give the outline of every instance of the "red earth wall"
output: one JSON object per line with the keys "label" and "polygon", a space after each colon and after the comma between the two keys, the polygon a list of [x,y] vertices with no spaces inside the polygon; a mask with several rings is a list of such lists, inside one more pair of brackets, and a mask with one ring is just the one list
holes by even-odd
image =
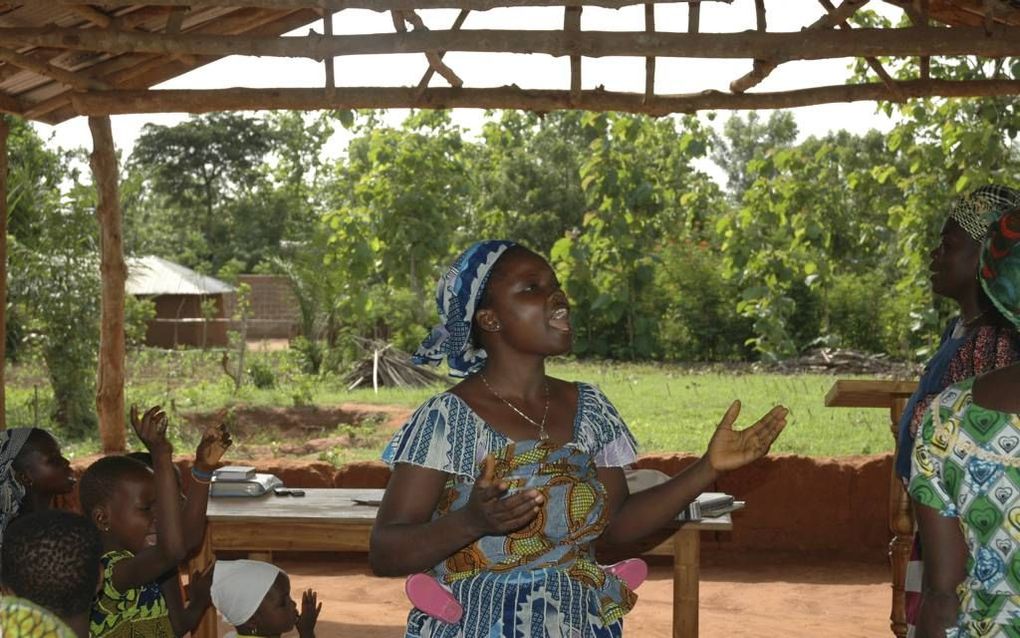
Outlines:
{"label": "red earth wall", "polygon": [[[885,558],[891,536],[888,527],[888,494],[891,466],[891,455],[830,458],[812,458],[793,455],[775,455],[750,466],[723,476],[711,490],[730,493],[747,502],[747,508],[735,515],[733,532],[703,535],[703,550],[709,553],[714,551],[796,553],[881,561]],[[337,469],[327,463],[285,460],[263,460],[243,461],[232,459],[231,463],[255,465],[259,471],[277,474],[287,486],[308,488],[341,487],[384,488],[390,472],[380,461],[352,463]],[[677,474],[696,459],[691,455],[646,455],[636,463],[639,468],[657,469],[671,475]],[[79,474],[95,457],[76,461],[73,465]],[[73,495],[62,502],[65,507],[77,507],[77,497]],[[182,459],[178,463],[185,472],[188,468],[188,461]]]}

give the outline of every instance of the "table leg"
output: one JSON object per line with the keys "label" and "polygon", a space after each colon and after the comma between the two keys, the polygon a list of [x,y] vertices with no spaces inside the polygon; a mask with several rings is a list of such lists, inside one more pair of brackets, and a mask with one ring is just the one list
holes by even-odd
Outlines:
{"label": "table leg", "polygon": [[700,536],[698,531],[681,528],[673,536],[674,553],[673,594],[673,638],[697,638],[698,628],[700,563]]}
{"label": "table leg", "polygon": [[[213,561],[214,557],[211,547],[211,537],[208,524],[201,548],[191,561],[189,573],[201,572]],[[192,634],[193,638],[217,638],[217,622],[216,611],[210,606],[203,615],[198,625]]]}
{"label": "table leg", "polygon": [[[907,627],[905,609],[905,584],[907,567],[912,549],[914,530],[914,520],[909,496],[896,472],[894,463],[890,483],[889,506],[889,525],[893,535],[889,551],[892,580],[892,599],[890,619],[890,627],[893,633],[900,638],[906,637]],[[898,441],[898,422],[906,403],[905,399],[895,399],[891,410],[893,438]],[[897,447],[894,446],[894,461]]]}

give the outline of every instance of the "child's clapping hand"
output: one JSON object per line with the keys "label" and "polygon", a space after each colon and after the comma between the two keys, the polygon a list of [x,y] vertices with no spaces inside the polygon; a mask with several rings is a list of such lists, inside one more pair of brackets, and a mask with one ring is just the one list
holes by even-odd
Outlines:
{"label": "child's clapping hand", "polygon": [[168,419],[166,414],[160,406],[152,406],[139,418],[137,405],[132,405],[130,411],[130,420],[133,428],[138,436],[150,453],[154,454],[165,454],[172,453],[172,447],[166,435],[168,426]]}
{"label": "child's clapping hand", "polygon": [[297,630],[300,638],[314,638],[315,635],[314,630],[317,619],[321,609],[321,603],[317,603],[317,593],[311,589],[307,589],[302,596],[301,610],[296,625]]}
{"label": "child's clapping hand", "polygon": [[211,473],[218,467],[226,451],[233,443],[224,423],[220,423],[206,430],[196,450],[195,459],[195,468],[204,473]]}

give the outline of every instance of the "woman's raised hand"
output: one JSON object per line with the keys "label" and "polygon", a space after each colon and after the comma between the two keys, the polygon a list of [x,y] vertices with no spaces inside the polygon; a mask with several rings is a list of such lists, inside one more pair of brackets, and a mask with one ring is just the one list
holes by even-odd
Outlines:
{"label": "woman's raised hand", "polygon": [[466,508],[480,536],[506,534],[520,529],[532,521],[537,515],[544,498],[537,490],[527,490],[503,497],[508,487],[505,482],[495,480],[495,460],[490,453],[483,461],[482,473],[474,485]]}
{"label": "woman's raised hand", "polygon": [[754,424],[746,429],[738,431],[733,429],[733,425],[740,412],[740,401],[734,401],[724,415],[709,443],[706,455],[713,470],[720,472],[736,469],[752,462],[767,454],[771,446],[785,427],[789,410],[783,406],[776,406]]}

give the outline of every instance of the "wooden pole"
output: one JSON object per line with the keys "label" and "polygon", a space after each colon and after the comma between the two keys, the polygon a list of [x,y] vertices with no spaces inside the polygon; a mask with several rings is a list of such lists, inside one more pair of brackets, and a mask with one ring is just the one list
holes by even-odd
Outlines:
{"label": "wooden pole", "polygon": [[6,367],[6,311],[7,289],[7,232],[8,210],[7,200],[8,190],[8,149],[7,144],[10,128],[6,117],[0,117],[0,430],[6,429],[6,393],[5,389]]}
{"label": "wooden pole", "polygon": [[[646,98],[650,98],[654,96],[655,90],[655,73],[656,59],[653,57],[647,57],[645,61],[645,94]],[[655,32],[655,3],[648,3],[644,5],[645,21],[645,31],[650,34]]]}
{"label": "wooden pole", "polygon": [[714,91],[672,96],[657,95],[650,99],[639,93],[611,92],[597,89],[582,91],[579,101],[574,101],[569,91],[545,90],[524,90],[517,87],[481,88],[430,88],[421,94],[416,87],[375,88],[338,88],[335,97],[330,98],[320,89],[254,89],[117,91],[71,94],[70,99],[76,112],[82,115],[173,112],[200,113],[240,110],[272,110],[277,109],[316,110],[342,108],[450,108],[521,109],[541,112],[574,108],[596,111],[616,111],[656,115],[712,109],[780,109],[835,102],[892,101],[931,96],[966,97],[1020,95],[1020,80],[990,80],[954,81],[934,80],[897,81],[898,96],[882,83],[826,86],[785,92],[732,94]]}
{"label": "wooden pole", "polygon": [[89,125],[93,139],[91,162],[98,198],[96,213],[99,225],[100,240],[101,304],[100,349],[97,376],[97,393],[96,400],[102,446],[105,453],[122,452],[125,447],[124,380],[125,346],[124,323],[126,267],[122,246],[121,211],[119,202],[117,162],[109,115],[89,117]]}
{"label": "wooden pole", "polygon": [[[380,33],[326,36],[316,34],[292,37],[192,34],[171,34],[51,28],[0,28],[0,45],[30,46],[121,54],[126,53],[185,54],[219,56],[239,55],[320,59],[331,56],[449,51],[488,53],[539,53],[555,56],[603,57],[607,56],[715,58],[720,59],[747,58],[778,61],[811,60],[851,57],[972,55],[986,57],[1020,56],[1020,28],[996,24],[990,35],[982,27],[924,28],[864,28],[838,32],[830,29],[806,29],[800,32],[697,33],[589,31],[574,33],[557,30],[425,30],[402,33]],[[831,15],[821,18],[828,23],[835,17]]]}

